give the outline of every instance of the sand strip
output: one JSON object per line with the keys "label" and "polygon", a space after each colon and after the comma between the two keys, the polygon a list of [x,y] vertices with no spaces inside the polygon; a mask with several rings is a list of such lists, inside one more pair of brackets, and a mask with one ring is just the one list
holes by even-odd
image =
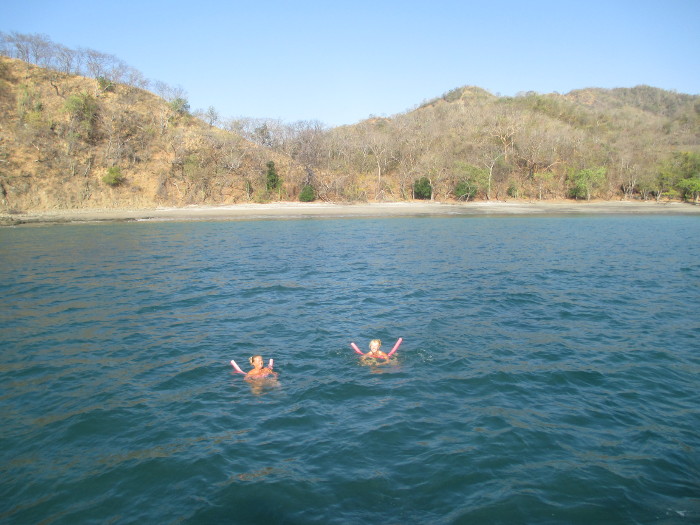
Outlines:
{"label": "sand strip", "polygon": [[534,202],[516,201],[501,202],[491,201],[485,202],[455,203],[417,202],[345,204],[327,203],[290,203],[244,204],[213,206],[160,207],[151,209],[95,209],[61,210],[16,214],[0,214],[0,225],[6,225],[114,221],[166,221],[279,219],[361,217],[460,216],[557,215],[612,214],[650,214],[683,215],[700,214],[700,206],[688,203],[674,202],[608,201],[583,202],[567,201],[538,201]]}

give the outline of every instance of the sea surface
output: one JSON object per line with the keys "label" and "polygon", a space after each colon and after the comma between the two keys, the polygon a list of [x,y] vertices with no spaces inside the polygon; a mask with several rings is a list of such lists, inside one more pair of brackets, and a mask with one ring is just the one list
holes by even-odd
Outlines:
{"label": "sea surface", "polygon": [[[167,524],[518,524],[700,524],[700,218],[693,216],[582,216],[367,218],[189,222],[149,222],[31,226],[0,228],[0,523],[35,524],[134,523]],[[232,358],[246,370],[252,354],[274,359],[279,380],[248,382],[229,365]],[[388,363],[362,364],[349,343],[366,350],[371,339],[380,337],[387,352],[401,336],[404,342]]]}

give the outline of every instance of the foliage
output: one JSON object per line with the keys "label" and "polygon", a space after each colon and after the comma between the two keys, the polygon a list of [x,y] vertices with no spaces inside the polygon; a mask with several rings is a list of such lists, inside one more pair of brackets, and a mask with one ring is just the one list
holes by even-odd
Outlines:
{"label": "foliage", "polygon": [[679,191],[685,199],[697,201],[700,199],[700,153],[686,152],[676,152],[665,162],[662,165],[657,176],[658,192],[668,195],[672,195],[674,190]]}
{"label": "foliage", "polygon": [[86,93],[79,94],[71,95],[66,101],[64,106],[66,111],[73,117],[81,121],[93,121],[96,117],[98,107],[95,98]]}
{"label": "foliage", "polygon": [[474,198],[476,195],[478,190],[478,186],[470,179],[461,179],[457,184],[454,191],[455,195],[458,200],[463,200],[467,201]]}
{"label": "foliage", "polygon": [[267,169],[266,174],[266,187],[268,191],[273,191],[279,188],[281,184],[281,180],[277,172],[274,161],[269,161],[266,165]]}
{"label": "foliage", "polygon": [[688,200],[694,200],[697,204],[700,200],[700,175],[694,177],[681,180],[678,185],[679,189],[683,192],[684,198]]}
{"label": "foliage", "polygon": [[451,90],[444,94],[442,98],[447,102],[455,102],[461,98],[465,88],[456,88]]}
{"label": "foliage", "polygon": [[169,103],[170,107],[172,111],[179,115],[189,115],[190,109],[189,103],[186,98],[181,97],[177,97]]}
{"label": "foliage", "polygon": [[302,202],[310,202],[314,201],[316,197],[314,187],[308,184],[307,183],[302,189],[299,195],[299,200]]}
{"label": "foliage", "polygon": [[571,187],[570,188],[570,197],[577,199],[583,199],[590,200],[593,191],[601,187],[605,179],[607,169],[604,167],[580,169],[574,172],[570,176]]}
{"label": "foliage", "polygon": [[478,191],[486,188],[488,184],[489,174],[489,170],[464,162],[458,162],[456,165],[456,171],[459,179],[454,191],[456,197],[460,200],[467,200],[472,199],[476,196]]}
{"label": "foliage", "polygon": [[121,168],[117,166],[113,166],[107,169],[107,173],[102,179],[104,183],[112,187],[116,187],[120,185],[124,182],[124,178],[121,172]]}
{"label": "foliage", "polygon": [[115,89],[115,85],[110,79],[103,76],[99,76],[96,80],[97,80],[99,88],[102,92],[113,92]]}
{"label": "foliage", "polygon": [[421,199],[423,200],[432,198],[432,186],[429,179],[426,177],[422,177],[415,181],[413,187],[413,191],[415,199]]}
{"label": "foliage", "polygon": [[86,93],[81,93],[69,96],[64,105],[65,110],[76,124],[78,128],[78,134],[87,140],[95,139],[96,125],[99,107],[97,100],[92,96]]}

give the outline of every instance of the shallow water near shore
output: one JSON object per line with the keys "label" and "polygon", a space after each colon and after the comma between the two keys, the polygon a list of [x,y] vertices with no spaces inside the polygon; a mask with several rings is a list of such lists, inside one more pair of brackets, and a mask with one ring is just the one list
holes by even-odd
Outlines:
{"label": "shallow water near shore", "polygon": [[[577,216],[330,219],[271,221],[89,224],[0,229],[1,352],[0,357],[0,522],[17,523],[500,523],[691,523],[700,521],[700,242],[699,216]],[[242,366],[253,352],[274,359],[280,380],[248,384],[228,363],[233,358]],[[363,349],[376,336],[388,351],[399,336],[405,341],[388,364],[362,366],[349,344],[353,340]]]}

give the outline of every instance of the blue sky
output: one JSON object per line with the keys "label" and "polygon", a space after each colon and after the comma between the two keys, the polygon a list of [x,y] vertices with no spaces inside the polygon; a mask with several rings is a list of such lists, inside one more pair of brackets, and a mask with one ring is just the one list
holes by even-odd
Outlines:
{"label": "blue sky", "polygon": [[318,120],[330,126],[355,123],[372,115],[393,116],[458,86],[474,85],[507,97],[525,91],[564,93],[586,87],[629,87],[644,84],[690,94],[700,94],[700,0],[478,1],[398,1],[366,0],[286,1],[186,1],[4,0],[0,6],[0,31],[45,34],[53,41],[74,48],[89,48],[114,55],[152,79],[185,89],[192,109],[215,108],[222,117],[249,117],[281,119],[285,121]]}

